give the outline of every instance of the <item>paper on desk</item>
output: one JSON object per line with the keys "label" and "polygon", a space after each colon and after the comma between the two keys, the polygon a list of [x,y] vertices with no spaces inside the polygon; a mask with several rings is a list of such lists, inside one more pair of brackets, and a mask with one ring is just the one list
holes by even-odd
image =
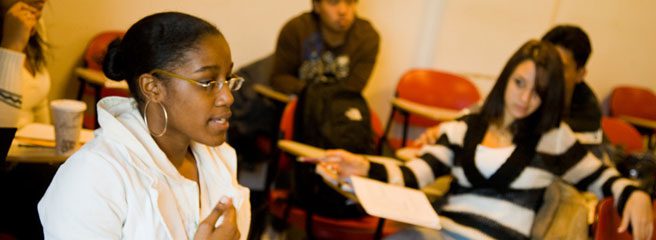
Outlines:
{"label": "paper on desk", "polygon": [[[36,123],[32,123],[25,126],[17,131],[15,137],[20,138],[24,138],[38,140],[53,141],[55,140],[54,131],[54,126],[47,124]],[[80,142],[84,143],[94,139],[93,130],[83,129],[80,133]]]}
{"label": "paper on desk", "polygon": [[418,190],[387,184],[366,178],[354,176],[351,179],[355,193],[360,203],[368,214],[383,218],[435,229],[441,229],[439,218],[437,214],[431,205],[425,194]]}

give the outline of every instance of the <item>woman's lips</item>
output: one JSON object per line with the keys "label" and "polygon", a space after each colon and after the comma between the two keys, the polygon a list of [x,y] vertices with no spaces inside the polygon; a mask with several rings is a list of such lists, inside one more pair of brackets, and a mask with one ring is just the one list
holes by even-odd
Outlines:
{"label": "woman's lips", "polygon": [[217,116],[210,118],[209,122],[210,126],[213,126],[219,128],[219,130],[224,130],[228,128],[229,124],[229,120],[232,115],[229,113],[218,116]]}

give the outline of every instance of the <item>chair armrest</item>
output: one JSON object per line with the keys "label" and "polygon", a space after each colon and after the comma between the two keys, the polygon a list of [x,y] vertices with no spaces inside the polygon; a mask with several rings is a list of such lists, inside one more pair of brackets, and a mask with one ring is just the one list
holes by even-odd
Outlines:
{"label": "chair armrest", "polygon": [[75,72],[79,78],[90,84],[100,86],[104,86],[107,80],[103,73],[99,71],[85,68],[84,68],[79,67],[75,69]]}
{"label": "chair armrest", "polygon": [[641,127],[650,128],[656,130],[656,121],[654,120],[647,119],[636,117],[634,117],[623,115],[619,117],[621,118],[621,119],[633,125],[635,125]]}
{"label": "chair armrest", "polygon": [[[278,140],[278,147],[282,150],[296,156],[300,156],[312,158],[322,158],[325,154],[325,150],[321,148],[316,147],[291,140]],[[368,155],[363,155],[371,161],[383,164],[386,163],[402,164],[402,162],[392,158],[382,156]]]}
{"label": "chair armrest", "polygon": [[[320,148],[290,140],[278,140],[278,147],[284,151],[294,155],[315,158],[323,157],[325,153],[325,150]],[[428,196],[434,198],[443,196],[446,191],[444,185],[448,190],[449,177],[448,182],[441,181],[438,185],[439,187],[432,187],[428,186],[420,190]],[[370,161],[382,164],[389,163],[401,165],[401,161],[389,157],[369,155],[365,155]],[[354,201],[358,201],[354,194],[346,191],[340,187],[328,181],[324,177],[324,180],[328,185],[336,190],[344,196]]]}
{"label": "chair armrest", "polygon": [[283,103],[287,103],[291,101],[294,97],[291,95],[287,95],[281,92],[275,90],[268,86],[257,83],[253,85],[253,89],[255,92],[264,96]]}
{"label": "chair armrest", "polygon": [[403,99],[397,98],[392,100],[392,105],[397,108],[401,110],[406,111],[412,114],[420,115],[420,116],[439,121],[446,121],[455,119],[461,115],[461,112],[455,110],[443,108],[434,107],[417,103]]}

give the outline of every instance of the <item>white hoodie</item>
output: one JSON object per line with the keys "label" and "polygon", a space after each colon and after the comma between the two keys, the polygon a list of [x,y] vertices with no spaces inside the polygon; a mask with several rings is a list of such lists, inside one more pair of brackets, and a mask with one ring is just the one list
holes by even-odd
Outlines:
{"label": "white hoodie", "polygon": [[[243,240],[247,237],[250,223],[249,190],[239,185],[236,178],[236,157],[234,149],[225,143],[217,147],[211,147],[198,143],[192,143],[191,148],[196,159],[199,173],[199,184],[185,178],[177,171],[149,134],[133,98],[109,97],[101,100],[98,104],[98,115],[101,128],[95,132],[96,138],[85,145],[65,162],[59,169],[48,189],[38,205],[39,216],[42,223],[46,239],[192,239],[199,222],[206,218],[220,199],[225,196],[232,197],[237,214],[238,227]],[[221,217],[217,223],[223,222]]]}

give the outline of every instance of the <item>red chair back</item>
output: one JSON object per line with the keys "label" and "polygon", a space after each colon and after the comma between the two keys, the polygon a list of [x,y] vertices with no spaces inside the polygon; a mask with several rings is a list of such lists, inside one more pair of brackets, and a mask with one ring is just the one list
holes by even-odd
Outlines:
{"label": "red chair back", "polygon": [[[597,207],[597,216],[596,221],[594,225],[594,236],[595,240],[633,240],[633,236],[626,231],[621,233],[616,232],[621,223],[621,219],[614,205],[614,202],[612,198],[606,198],[601,201],[600,202]],[[656,202],[654,202],[653,209],[655,214],[652,216],[656,216]],[[656,234],[652,234],[652,239],[656,240]],[[654,226],[656,229],[656,221],[654,221]]]}
{"label": "red chair back", "polygon": [[[288,140],[292,140],[293,136],[294,124],[294,115],[297,103],[297,100],[293,100],[288,103],[284,109],[280,122],[279,129],[282,139]],[[279,157],[278,164],[278,169],[280,170],[291,169],[291,161],[286,153],[281,153]]]}
{"label": "red chair back", "polygon": [[642,118],[652,120],[656,120],[656,95],[650,90],[645,88],[628,86],[615,87],[611,94],[610,101],[610,112],[612,116],[619,116],[624,115]]}
{"label": "red chair back", "polygon": [[[478,102],[481,97],[476,87],[470,81],[463,77],[449,73],[441,71],[426,69],[413,69],[404,74],[397,85],[396,91],[397,97],[425,105],[456,110],[461,110],[470,106]],[[410,125],[416,125],[424,127],[429,127],[437,125],[437,121],[418,116],[411,115],[409,121]],[[398,116],[395,120],[400,123],[404,120]]]}
{"label": "red chair back", "polygon": [[624,150],[630,153],[633,152],[638,152],[643,150],[644,146],[643,140],[639,132],[631,125],[618,118],[603,117],[601,122],[603,131],[608,138],[612,144],[622,146]]}
{"label": "red chair back", "polygon": [[102,71],[102,63],[108,47],[111,42],[118,38],[122,38],[126,32],[120,31],[107,31],[101,33],[97,35],[90,41],[84,54],[84,62],[87,68],[95,70]]}

